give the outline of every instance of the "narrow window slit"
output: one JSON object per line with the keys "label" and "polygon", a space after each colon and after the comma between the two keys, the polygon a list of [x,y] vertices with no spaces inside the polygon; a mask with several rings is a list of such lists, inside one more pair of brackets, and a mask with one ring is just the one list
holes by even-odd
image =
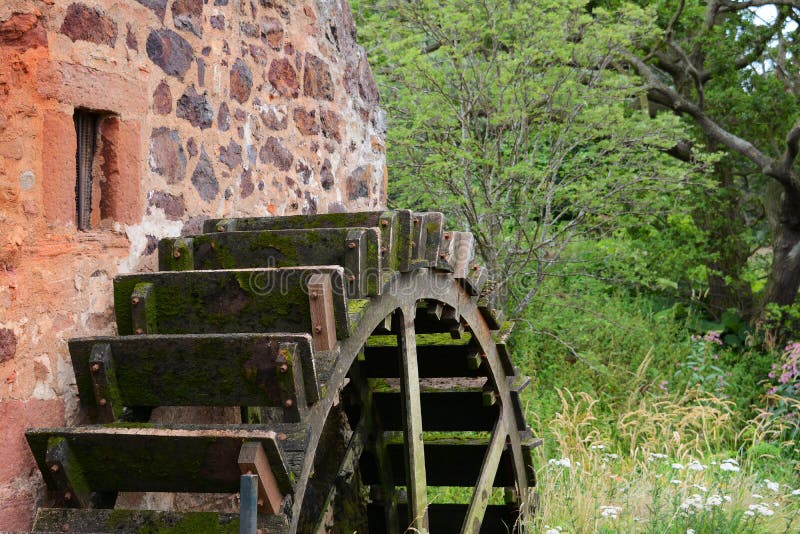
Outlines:
{"label": "narrow window slit", "polygon": [[98,122],[99,115],[83,110],[75,110],[74,119],[77,138],[76,163],[76,203],[77,225],[80,230],[91,230],[92,196],[93,182],[92,169],[95,157]]}

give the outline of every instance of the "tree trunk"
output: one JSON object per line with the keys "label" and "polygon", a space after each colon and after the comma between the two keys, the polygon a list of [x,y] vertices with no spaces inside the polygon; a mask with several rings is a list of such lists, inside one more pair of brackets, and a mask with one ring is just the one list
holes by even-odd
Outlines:
{"label": "tree trunk", "polygon": [[784,187],[778,186],[770,192],[773,202],[767,202],[767,207],[773,234],[773,259],[765,293],[764,304],[775,303],[779,305],[790,305],[795,302],[800,284],[800,191],[792,187]]}

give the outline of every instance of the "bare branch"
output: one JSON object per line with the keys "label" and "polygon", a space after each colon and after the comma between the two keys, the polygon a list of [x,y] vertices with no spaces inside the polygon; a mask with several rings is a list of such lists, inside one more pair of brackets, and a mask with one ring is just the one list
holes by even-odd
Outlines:
{"label": "bare branch", "polygon": [[779,6],[787,6],[796,8],[800,8],[800,0],[749,0],[745,1],[723,0],[716,0],[721,7],[720,12],[733,12],[754,7],[761,7],[770,5]]}

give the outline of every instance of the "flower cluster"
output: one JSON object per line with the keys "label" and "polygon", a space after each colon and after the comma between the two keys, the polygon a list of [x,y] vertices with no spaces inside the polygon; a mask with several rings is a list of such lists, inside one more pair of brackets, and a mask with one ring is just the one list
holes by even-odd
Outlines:
{"label": "flower cluster", "polygon": [[613,519],[617,519],[622,509],[621,507],[612,505],[605,505],[600,507],[600,511],[601,517]]}
{"label": "flower cluster", "polygon": [[721,506],[725,503],[731,502],[731,496],[721,496],[717,494],[710,495],[709,497],[705,498],[700,494],[693,494],[681,503],[680,507],[681,511],[689,515],[690,515],[700,512],[712,510],[713,508]]}
{"label": "flower cluster", "polygon": [[774,394],[795,398],[800,391],[800,371],[797,364],[800,363],[800,343],[794,342],[787,345],[779,362],[773,364],[772,369],[768,376],[772,380],[777,380],[777,384],[773,384],[767,392],[773,396]]}

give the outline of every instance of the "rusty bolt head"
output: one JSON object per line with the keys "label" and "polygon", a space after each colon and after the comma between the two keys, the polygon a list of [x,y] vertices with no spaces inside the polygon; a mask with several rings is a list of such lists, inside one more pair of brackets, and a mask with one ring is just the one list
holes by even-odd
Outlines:
{"label": "rusty bolt head", "polygon": [[225,227],[222,225],[218,225],[216,228],[217,231],[220,232],[225,232]]}
{"label": "rusty bolt head", "polygon": [[135,331],[136,334],[139,335],[143,334],[144,332],[145,331],[141,328],[137,328]]}
{"label": "rusty bolt head", "polygon": [[59,471],[60,469],[60,468],[59,464],[53,464],[50,466],[50,470],[55,473]]}
{"label": "rusty bolt head", "polygon": [[316,325],[314,328],[315,333],[319,334],[320,333],[322,332],[322,326],[320,325]]}
{"label": "rusty bolt head", "polygon": [[310,293],[310,298],[313,299],[317,299],[319,296],[318,292],[314,291]]}
{"label": "rusty bolt head", "polygon": [[381,223],[380,223],[382,227],[384,227],[388,226],[388,221],[386,220],[381,220]]}
{"label": "rusty bolt head", "polygon": [[447,254],[445,253],[440,253],[440,258],[443,260],[445,260],[447,256]]}
{"label": "rusty bolt head", "polygon": [[61,528],[62,532],[67,532],[70,530],[70,526],[68,523],[64,523]]}
{"label": "rusty bolt head", "polygon": [[283,433],[279,433],[278,432],[277,437],[279,441],[284,441],[288,438],[287,434]]}
{"label": "rusty bolt head", "polygon": [[100,398],[98,402],[100,406],[105,406],[107,404],[107,400],[104,398]]}
{"label": "rusty bolt head", "polygon": [[133,297],[131,300],[132,304],[134,305],[138,305],[140,302],[140,298],[138,297]]}
{"label": "rusty bolt head", "polygon": [[413,223],[415,226],[419,224],[419,220],[418,218],[414,218],[413,221]]}
{"label": "rusty bolt head", "polygon": [[445,232],[447,233],[444,233],[444,238],[445,240],[449,240],[451,238],[451,234],[449,232]]}
{"label": "rusty bolt head", "polygon": [[181,251],[178,249],[174,249],[173,253],[173,257],[176,258],[180,258],[181,254]]}
{"label": "rusty bolt head", "polygon": [[473,270],[476,271],[479,269],[479,265],[475,264],[477,265],[473,265]]}
{"label": "rusty bolt head", "polygon": [[71,492],[68,491],[64,493],[64,499],[68,501],[71,500],[72,496]]}
{"label": "rusty bolt head", "polygon": [[353,282],[357,279],[356,278],[355,275],[351,275],[353,274],[349,275],[348,276],[348,281]]}
{"label": "rusty bolt head", "polygon": [[286,364],[281,364],[279,367],[279,371],[282,373],[287,373],[288,371],[288,365]]}
{"label": "rusty bolt head", "polygon": [[355,242],[349,242],[347,245],[348,248],[352,250],[353,249],[355,249],[357,245],[356,244]]}
{"label": "rusty bolt head", "polygon": [[264,506],[264,499],[258,499],[257,501],[257,505],[260,507]]}
{"label": "rusty bolt head", "polygon": [[480,358],[485,359],[489,358],[488,357],[486,353],[480,353]]}
{"label": "rusty bolt head", "polygon": [[287,408],[291,408],[293,405],[293,400],[291,399],[286,399],[284,402],[284,406]]}
{"label": "rusty bolt head", "polygon": [[94,372],[98,372],[100,369],[100,364],[96,363],[95,363],[91,365],[91,371]]}
{"label": "rusty bolt head", "polygon": [[388,248],[384,246],[380,249],[382,254],[383,252],[384,254],[388,252]]}

